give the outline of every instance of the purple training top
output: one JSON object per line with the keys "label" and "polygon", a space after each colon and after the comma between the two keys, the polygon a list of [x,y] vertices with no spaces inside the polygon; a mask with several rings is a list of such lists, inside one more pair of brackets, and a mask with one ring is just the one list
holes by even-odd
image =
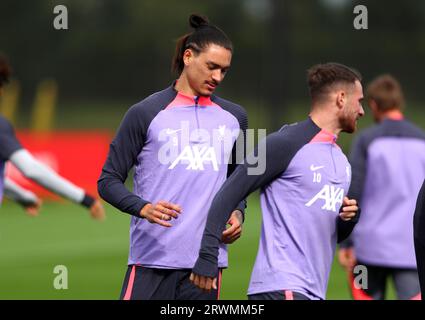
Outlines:
{"label": "purple training top", "polygon": [[[111,145],[108,157],[99,180],[99,192],[104,199],[123,211],[132,214],[130,229],[130,248],[128,264],[142,265],[146,267],[170,269],[189,269],[193,267],[200,247],[201,237],[206,221],[208,209],[214,196],[226,179],[228,174],[234,170],[235,164],[228,165],[235,142],[241,130],[246,130],[246,113],[241,107],[215,96],[209,97],[189,97],[175,91],[172,86],[165,90],[152,95],[134,106],[128,111]],[[163,200],[181,205],[183,210],[178,219],[173,219],[171,229],[152,223],[139,217],[140,210],[148,202],[154,203]],[[129,171],[134,164],[135,169],[134,174],[134,190],[131,194],[123,185]],[[225,245],[221,244],[220,249],[220,267],[227,267],[227,256]],[[243,210],[246,203],[242,202],[233,208]]]}
{"label": "purple training top", "polygon": [[4,118],[0,115],[0,203],[1,205],[3,195],[4,183],[4,174],[5,164],[9,159],[12,154],[16,151],[23,148],[19,142],[16,137],[12,126],[9,121]]}
{"label": "purple training top", "polygon": [[225,183],[213,202],[204,234],[199,257],[193,271],[197,274],[210,276],[216,274],[214,260],[217,256],[217,241],[231,207],[256,189],[261,187],[261,204],[263,220],[259,247],[248,291],[248,295],[268,292],[288,290],[298,292],[312,299],[325,299],[326,291],[337,240],[341,238],[340,228],[349,224],[352,231],[355,222],[343,222],[339,217],[339,212],[351,180],[351,167],[346,157],[337,145],[335,136],[320,129],[312,120],[308,120],[284,127],[279,131],[268,136],[264,141],[266,153],[266,172],[258,177],[247,174],[248,164],[238,167]]}
{"label": "purple training top", "polygon": [[349,195],[358,199],[362,209],[360,221],[354,230],[349,242],[343,245],[348,246],[353,243],[358,262],[371,265],[398,268],[416,268],[416,263],[413,238],[413,217],[417,196],[425,177],[425,134],[418,128],[406,120],[396,120],[386,119],[379,124],[361,133],[354,143],[350,158],[353,166],[353,182]]}

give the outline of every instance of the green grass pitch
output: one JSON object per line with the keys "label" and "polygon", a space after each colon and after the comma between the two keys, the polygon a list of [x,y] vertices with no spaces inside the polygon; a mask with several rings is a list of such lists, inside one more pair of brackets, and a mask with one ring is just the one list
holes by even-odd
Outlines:
{"label": "green grass pitch", "polygon": [[[107,219],[102,223],[91,220],[86,210],[79,206],[68,203],[45,203],[40,216],[36,218],[28,217],[18,205],[6,201],[0,209],[0,299],[118,299],[126,267],[128,249],[129,217],[106,204]],[[230,267],[223,274],[221,299],[246,299],[246,292],[251,271],[257,251],[261,219],[258,196],[254,194],[249,200],[249,206],[242,238],[230,247]],[[328,289],[327,299],[350,299],[344,273],[341,267],[334,263]],[[68,290],[58,290],[54,288],[53,283],[56,276],[53,269],[58,265],[65,265],[68,271]]]}

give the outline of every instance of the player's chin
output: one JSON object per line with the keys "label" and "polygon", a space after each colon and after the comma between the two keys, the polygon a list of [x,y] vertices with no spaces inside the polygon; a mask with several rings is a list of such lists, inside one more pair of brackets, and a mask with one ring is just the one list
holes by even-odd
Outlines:
{"label": "player's chin", "polygon": [[342,131],[350,134],[355,132],[357,129],[357,121],[352,121],[354,122],[346,125],[345,125]]}
{"label": "player's chin", "polygon": [[203,90],[200,92],[202,96],[206,96],[207,97],[211,96],[214,92],[215,90],[206,89],[204,90]]}
{"label": "player's chin", "polygon": [[206,84],[202,89],[201,94],[205,96],[209,96],[213,94],[217,87],[218,86]]}

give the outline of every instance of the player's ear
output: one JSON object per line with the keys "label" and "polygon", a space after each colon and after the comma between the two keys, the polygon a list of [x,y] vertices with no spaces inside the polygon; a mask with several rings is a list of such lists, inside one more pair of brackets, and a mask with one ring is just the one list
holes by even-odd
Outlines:
{"label": "player's ear", "polygon": [[339,109],[341,109],[345,106],[346,100],[346,92],[342,90],[338,90],[336,96],[336,104]]}
{"label": "player's ear", "polygon": [[185,66],[191,65],[190,64],[194,56],[194,52],[190,49],[186,49],[183,54],[183,61]]}

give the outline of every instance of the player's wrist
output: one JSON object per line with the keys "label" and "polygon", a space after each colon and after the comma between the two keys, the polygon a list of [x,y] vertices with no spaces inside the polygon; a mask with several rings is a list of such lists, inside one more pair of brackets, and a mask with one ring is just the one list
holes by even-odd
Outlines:
{"label": "player's wrist", "polygon": [[139,216],[142,218],[146,218],[148,210],[150,210],[152,206],[152,204],[150,203],[146,203],[141,209],[139,213]]}
{"label": "player's wrist", "polygon": [[207,277],[214,278],[218,276],[218,263],[212,262],[207,259],[204,258],[200,255],[197,260],[192,270],[193,273],[198,275]]}
{"label": "player's wrist", "polygon": [[241,225],[243,224],[244,220],[244,213],[239,209],[235,209],[233,212],[239,221]]}
{"label": "player's wrist", "polygon": [[90,195],[86,193],[85,193],[84,197],[80,204],[85,207],[88,208],[89,208],[94,204],[95,200],[95,198]]}

